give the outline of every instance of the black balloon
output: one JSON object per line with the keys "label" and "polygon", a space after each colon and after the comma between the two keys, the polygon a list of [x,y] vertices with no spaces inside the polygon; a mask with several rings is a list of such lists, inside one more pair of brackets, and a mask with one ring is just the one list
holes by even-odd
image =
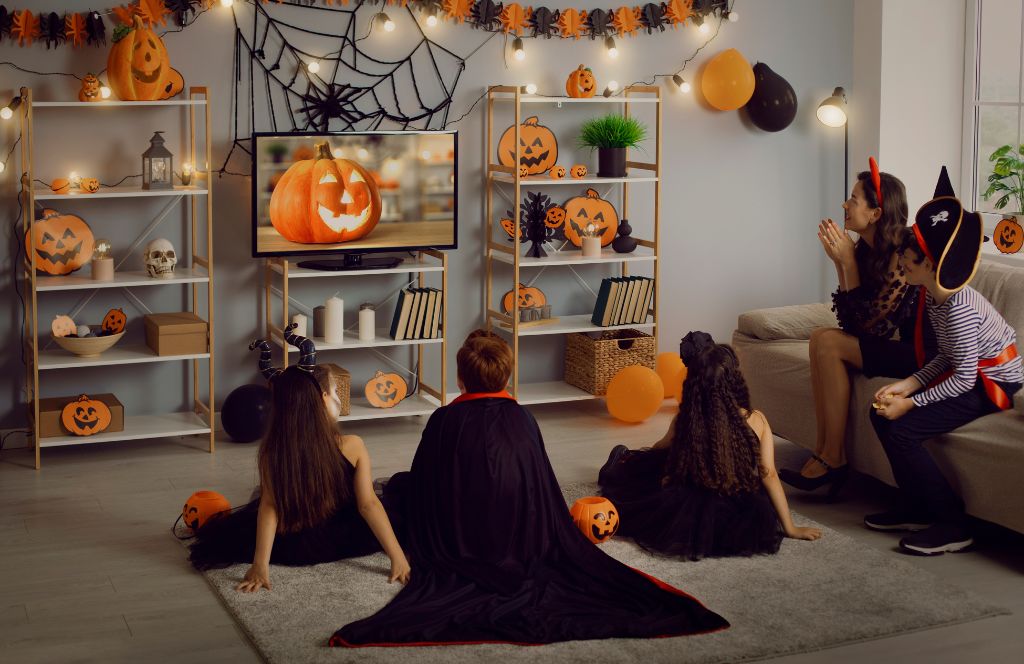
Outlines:
{"label": "black balloon", "polygon": [[271,407],[271,391],[266,385],[250,384],[238,387],[229,394],[222,407],[221,414],[222,427],[234,442],[247,443],[260,439],[265,433],[269,419]]}
{"label": "black balloon", "polygon": [[786,80],[777,74],[767,64],[759,62],[752,67],[755,77],[755,89],[751,98],[744,107],[753,123],[763,130],[771,132],[781,131],[791,124],[797,113],[797,99],[793,88]]}

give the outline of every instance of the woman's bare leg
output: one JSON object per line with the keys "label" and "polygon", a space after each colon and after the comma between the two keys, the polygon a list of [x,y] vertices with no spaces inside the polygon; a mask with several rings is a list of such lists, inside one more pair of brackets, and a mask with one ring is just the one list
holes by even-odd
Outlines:
{"label": "woman's bare leg", "polygon": [[[826,398],[820,384],[820,376],[818,357],[822,336],[832,328],[819,328],[812,331],[809,341],[809,354],[812,389],[812,397],[814,402],[816,423],[816,438],[815,453],[820,455],[824,446],[825,428],[825,418],[823,403]],[[801,469],[801,473],[807,475],[810,470],[811,465],[818,465],[814,458],[810,456]]]}
{"label": "woman's bare leg", "polygon": [[[818,383],[816,387],[816,403],[820,402],[824,421],[823,442],[818,455],[834,469],[846,463],[844,445],[851,389],[849,368],[862,368],[863,362],[857,338],[838,329],[832,329],[821,334],[816,345],[818,352],[816,357],[818,372]],[[827,469],[817,462],[807,465],[802,472],[805,477],[816,477],[824,474]]]}

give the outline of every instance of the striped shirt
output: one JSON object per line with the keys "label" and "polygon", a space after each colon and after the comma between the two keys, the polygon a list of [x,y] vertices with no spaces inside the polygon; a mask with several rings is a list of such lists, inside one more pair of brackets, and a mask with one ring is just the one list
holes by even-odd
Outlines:
{"label": "striped shirt", "polygon": [[[978,379],[979,361],[995,357],[1016,341],[1015,331],[983,296],[971,287],[967,286],[949,297],[943,304],[937,306],[929,292],[926,299],[928,316],[935,332],[938,348],[937,356],[913,376],[925,387],[945,372],[952,370],[952,374],[937,384],[914,395],[911,399],[917,407],[958,396],[971,390]],[[1021,356],[1003,364],[979,369],[994,381],[1008,383],[1024,382],[1024,370]]]}

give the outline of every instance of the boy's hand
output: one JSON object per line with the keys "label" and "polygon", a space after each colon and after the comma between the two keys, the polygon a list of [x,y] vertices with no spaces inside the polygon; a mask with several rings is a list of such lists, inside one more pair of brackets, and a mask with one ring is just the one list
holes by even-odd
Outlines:
{"label": "boy's hand", "polygon": [[881,388],[875,393],[874,398],[875,402],[880,403],[886,398],[897,397],[906,397],[922,387],[915,378],[910,377],[885,386]]}
{"label": "boy's hand", "polygon": [[910,398],[899,396],[893,396],[891,397],[883,397],[880,402],[876,407],[879,414],[887,419],[892,420],[898,419],[904,415],[915,406],[914,402]]}

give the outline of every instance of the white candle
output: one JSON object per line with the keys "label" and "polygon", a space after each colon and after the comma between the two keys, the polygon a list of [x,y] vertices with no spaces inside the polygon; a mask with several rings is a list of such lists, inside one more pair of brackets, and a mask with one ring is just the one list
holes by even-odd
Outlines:
{"label": "white candle", "polygon": [[582,237],[582,257],[599,257],[601,253],[601,237]]}
{"label": "white candle", "polygon": [[376,335],[375,326],[375,311],[372,305],[368,304],[364,304],[360,308],[358,316],[358,326],[359,332],[358,337],[360,341],[370,341],[374,340]]}
{"label": "white candle", "polygon": [[305,337],[307,336],[307,317],[302,314],[296,314],[292,316],[291,322],[298,326],[292,331],[294,335]]}
{"label": "white candle", "polygon": [[343,312],[344,304],[342,299],[335,296],[330,298],[326,302],[325,333],[325,341],[330,344],[342,344],[344,336]]}

